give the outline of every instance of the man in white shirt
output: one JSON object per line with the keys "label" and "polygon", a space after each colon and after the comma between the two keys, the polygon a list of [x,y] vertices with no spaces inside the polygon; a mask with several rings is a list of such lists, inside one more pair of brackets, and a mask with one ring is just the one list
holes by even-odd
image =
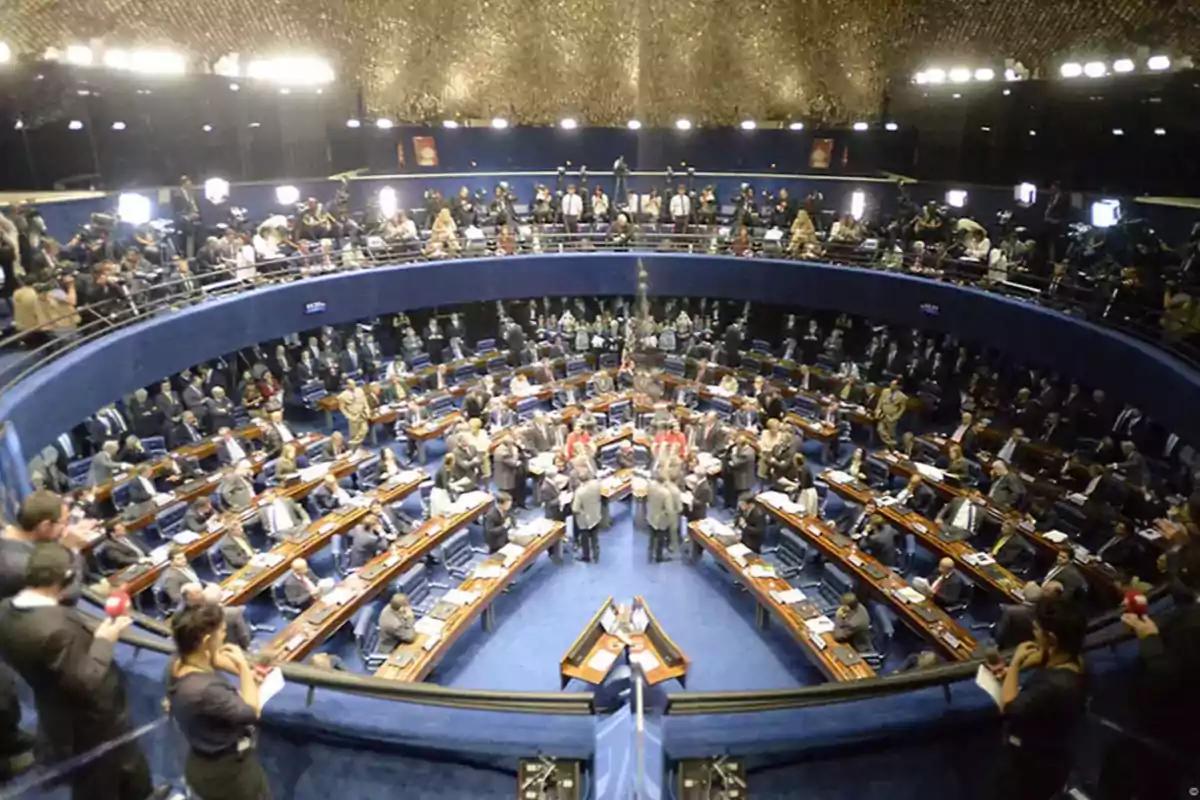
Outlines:
{"label": "man in white shirt", "polygon": [[219,463],[223,467],[238,463],[248,458],[246,451],[239,440],[234,436],[229,428],[220,428],[219,434],[221,438],[216,448]]}
{"label": "man in white shirt", "polygon": [[268,500],[259,510],[259,517],[265,533],[273,539],[283,539],[292,533],[301,531],[310,523],[309,514],[292,499],[279,496],[273,491],[267,491],[266,496]]}
{"label": "man in white shirt", "polygon": [[691,202],[686,192],[686,187],[681,183],[677,189],[677,194],[671,198],[669,209],[674,225],[674,234],[679,235],[686,235],[691,211]]}
{"label": "man in white shirt", "polygon": [[574,234],[578,232],[578,223],[583,211],[583,198],[578,195],[575,184],[569,184],[561,202],[561,211],[565,228],[568,234]]}
{"label": "man in white shirt", "polygon": [[957,539],[963,540],[971,538],[976,532],[985,512],[981,506],[982,496],[978,490],[972,490],[968,495],[956,498],[946,505],[938,516],[937,520],[945,531]]}

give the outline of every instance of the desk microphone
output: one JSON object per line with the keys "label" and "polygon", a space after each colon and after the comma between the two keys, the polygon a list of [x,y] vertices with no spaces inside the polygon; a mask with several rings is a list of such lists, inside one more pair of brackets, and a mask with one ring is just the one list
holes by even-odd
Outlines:
{"label": "desk microphone", "polygon": [[123,616],[128,612],[131,602],[130,594],[122,589],[111,591],[105,603],[105,612],[111,618],[115,618]]}

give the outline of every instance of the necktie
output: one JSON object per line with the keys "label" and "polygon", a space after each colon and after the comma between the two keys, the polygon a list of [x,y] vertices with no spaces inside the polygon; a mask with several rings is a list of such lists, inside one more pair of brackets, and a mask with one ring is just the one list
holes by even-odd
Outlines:
{"label": "necktie", "polygon": [[996,543],[992,549],[991,554],[994,558],[997,555],[1011,537],[1011,535],[1000,538]]}

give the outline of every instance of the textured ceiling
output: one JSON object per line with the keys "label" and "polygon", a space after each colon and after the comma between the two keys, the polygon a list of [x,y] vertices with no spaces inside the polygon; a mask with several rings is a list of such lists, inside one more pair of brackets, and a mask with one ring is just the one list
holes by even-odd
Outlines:
{"label": "textured ceiling", "polygon": [[313,51],[330,58],[342,79],[361,86],[369,111],[414,121],[451,116],[485,118],[501,114],[526,123],[546,123],[571,113],[588,124],[622,124],[631,117],[660,123],[685,114],[704,124],[730,123],[746,117],[839,120],[878,112],[887,80],[935,62],[1018,59],[1030,68],[1049,67],[1069,57],[1130,55],[1138,45],[1175,55],[1200,53],[1200,3],[1190,0],[587,0],[474,0],[468,3],[407,0],[344,0],[326,3],[303,0],[10,0],[0,5],[0,34],[19,52],[38,52],[79,40],[98,39],[108,46],[171,46],[210,61],[232,51],[247,56]]}

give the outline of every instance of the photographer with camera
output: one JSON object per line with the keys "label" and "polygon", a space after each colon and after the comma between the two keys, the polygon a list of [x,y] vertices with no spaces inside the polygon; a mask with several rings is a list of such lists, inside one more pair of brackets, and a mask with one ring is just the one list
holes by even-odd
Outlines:
{"label": "photographer with camera", "polygon": [[[81,320],[75,310],[78,300],[74,275],[48,266],[46,261],[40,257],[34,261],[42,268],[22,278],[14,278],[15,288],[11,299],[13,310],[14,326],[19,333],[38,331],[25,339],[31,347],[40,346],[55,337],[68,335],[73,332]],[[0,264],[7,274],[13,259],[12,249],[3,243],[0,247]]]}

